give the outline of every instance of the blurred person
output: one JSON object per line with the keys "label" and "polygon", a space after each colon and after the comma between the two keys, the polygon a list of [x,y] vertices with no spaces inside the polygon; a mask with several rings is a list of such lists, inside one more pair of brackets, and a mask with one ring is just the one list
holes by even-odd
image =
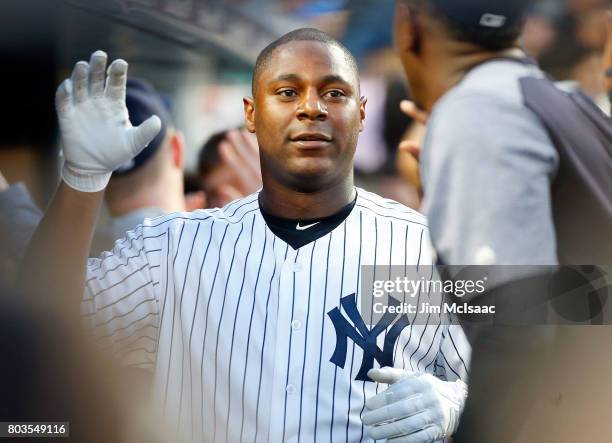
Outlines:
{"label": "blurred person", "polygon": [[[457,264],[529,263],[555,264],[562,260],[576,262],[580,251],[564,251],[555,236],[550,189],[557,173],[559,154],[547,132],[547,127],[534,116],[535,111],[522,104],[521,81],[525,78],[543,79],[544,75],[536,66],[525,60],[524,53],[517,47],[527,0],[510,3],[506,7],[492,3],[489,9],[503,11],[498,15],[486,12],[488,6],[474,1],[469,13],[453,20],[448,17],[455,9],[467,6],[439,0],[429,8],[419,1],[404,0],[398,2],[396,17],[397,45],[423,121],[432,110],[436,111],[429,120],[422,165],[431,198],[425,200],[425,210],[431,219],[433,240],[441,262]],[[480,206],[502,209],[511,203],[515,206],[512,218],[501,220],[479,220],[480,230],[469,229]],[[509,170],[501,174],[498,168],[474,167],[489,161],[497,163],[499,157]],[[521,216],[533,221],[529,233],[532,238],[527,239],[521,223],[515,223]],[[459,211],[466,219],[462,221],[452,209],[457,204],[473,204],[475,209]],[[517,197],[531,195],[530,199],[501,197],[498,193],[507,193],[510,188]],[[509,244],[503,240],[509,236],[523,239],[519,243]],[[441,170],[452,158],[452,167],[441,176]],[[584,260],[598,262],[597,256],[585,254]],[[601,156],[606,165],[605,152],[592,152],[595,157]],[[449,173],[455,174],[462,180],[454,182]],[[475,125],[467,125],[471,116],[473,112]],[[491,124],[485,124],[482,119],[490,116]],[[506,148],[504,144],[520,146],[515,149]],[[460,149],[457,142],[465,143],[468,147]],[[604,200],[600,203],[604,214],[606,209]],[[521,133],[529,135],[517,140]],[[458,113],[447,117],[452,110]],[[482,188],[481,182],[490,184]],[[593,247],[589,252],[597,255]]]}
{"label": "blurred person", "polygon": [[[3,359],[0,368],[0,421],[13,423],[52,422],[65,422],[70,441],[87,442],[146,443],[159,443],[173,441],[174,436],[165,429],[155,417],[155,413],[148,405],[147,398],[123,380],[109,356],[98,353],[88,331],[61,311],[31,300],[0,286],[0,350]],[[41,437],[55,441],[64,441],[58,433],[61,429],[59,424],[43,431],[19,435],[19,441],[39,441]],[[16,434],[8,439],[17,440]]]}
{"label": "blurred person", "polygon": [[10,186],[0,170],[0,287],[10,288],[14,286],[20,261],[35,230],[42,217],[42,213],[32,199],[28,191],[23,183],[17,183]]}
{"label": "blurred person", "polygon": [[205,143],[200,151],[198,159],[198,173],[208,208],[223,207],[233,200],[247,196],[261,188],[262,184],[257,140],[254,135],[243,129],[233,129],[213,134]]}
{"label": "blurred person", "polygon": [[527,18],[521,40],[522,47],[529,56],[537,60],[551,49],[555,41],[556,35],[556,31],[553,18],[545,14],[539,13],[532,13]]}
{"label": "blurred person", "polygon": [[[465,397],[469,347],[459,326],[434,322],[414,326],[406,319],[392,325],[390,335],[381,335],[396,317],[369,330],[358,307],[360,269],[363,264],[406,265],[431,264],[425,222],[417,212],[353,186],[353,156],[365,116],[366,99],[360,95],[358,70],[354,58],[339,42],[317,30],[301,28],[270,44],[258,57],[253,77],[253,97],[243,99],[247,129],[257,135],[262,170],[263,190],[220,209],[174,214],[155,221],[147,220],[100,259],[89,261],[86,276],[83,270],[92,228],[111,170],[143,149],[158,133],[161,121],[154,115],[135,128],[129,125],[123,99],[127,64],[119,59],[110,64],[104,92],[105,53],[94,52],[89,63],[79,62],[58,91],[57,105],[67,161],[59,190],[32,243],[27,264],[38,271],[23,282],[33,288],[44,286],[47,297],[73,305],[81,298],[83,314],[100,339],[131,364],[154,370],[156,395],[165,415],[186,440],[210,441],[251,439],[257,441],[313,440],[317,434],[333,440],[372,441],[382,429],[364,429],[380,415],[376,410],[391,396],[404,399],[403,406],[416,413],[410,426],[416,429],[415,442],[441,441],[455,429]],[[60,246],[65,269],[51,273],[45,264],[56,259]],[[350,369],[346,360],[348,336],[354,341]],[[356,324],[351,327],[339,309],[343,308]],[[377,383],[397,386],[381,393]],[[409,401],[411,392],[421,396],[422,402]],[[381,365],[396,367],[374,368],[374,359]],[[117,122],[116,113],[126,118]]]}
{"label": "blurred person", "polygon": [[[543,9],[544,15],[553,18],[556,37],[552,47],[540,54],[538,60],[544,70],[552,75],[559,81],[579,81],[582,89],[590,95],[597,103],[603,93],[603,80],[599,66],[599,61],[589,62],[599,56],[605,42],[606,26],[605,12],[607,7],[607,0],[585,1],[580,0],[561,4],[557,3],[557,12],[553,7],[536,9]],[[529,50],[530,41],[536,34],[532,32],[533,36],[526,36],[524,43]],[[526,32],[532,31],[528,18]]]}
{"label": "blurred person", "polygon": [[[402,149],[420,154],[424,197],[423,208],[431,227],[431,238],[439,263],[454,265],[520,265],[605,264],[612,263],[612,169],[609,140],[612,135],[610,121],[581,94],[567,94],[555,88],[534,63],[528,60],[518,46],[528,1],[397,0],[395,23],[396,43],[416,104],[404,104],[404,112],[428,121],[422,154],[417,143],[406,142]],[[574,369],[558,364],[562,357],[578,351],[570,329],[539,327],[511,328],[474,326],[469,333],[474,352],[469,401],[455,442],[519,441],[536,430],[550,441],[566,441],[568,426],[583,430],[576,392],[567,387],[582,382]],[[521,287],[540,297],[550,292],[534,265],[527,271],[505,266],[498,285],[484,294],[503,301],[508,289]],[[591,360],[580,367],[593,374],[602,374],[599,355],[580,353]],[[605,428],[589,428],[588,437],[607,435]],[[532,314],[543,325],[542,313],[536,306],[524,316]],[[604,336],[606,331],[593,329],[593,340]],[[555,399],[563,397],[563,409]]]}
{"label": "blurred person", "polygon": [[131,124],[137,126],[154,113],[160,118],[162,125],[159,134],[138,155],[115,170],[112,175],[105,193],[105,202],[113,218],[110,236],[114,240],[122,236],[129,230],[142,223],[145,218],[155,218],[164,214],[185,210],[185,198],[183,190],[183,167],[185,144],[183,134],[175,128],[170,114],[170,110],[163,97],[149,84],[143,80],[131,78],[127,82],[125,101]]}
{"label": "blurred person", "polygon": [[604,4],[599,7],[591,9],[580,14],[576,18],[575,38],[577,39],[578,43],[588,50],[599,50],[604,46],[606,38],[606,30],[607,12],[609,5]]}
{"label": "blurred person", "polygon": [[605,52],[606,41],[609,4],[603,3],[598,6],[593,4],[589,9],[579,12],[575,18],[575,29],[574,33],[576,41],[584,50],[584,54],[571,65],[571,79],[578,82],[581,90],[591,97],[605,112],[609,113],[605,72],[602,76],[602,52]]}

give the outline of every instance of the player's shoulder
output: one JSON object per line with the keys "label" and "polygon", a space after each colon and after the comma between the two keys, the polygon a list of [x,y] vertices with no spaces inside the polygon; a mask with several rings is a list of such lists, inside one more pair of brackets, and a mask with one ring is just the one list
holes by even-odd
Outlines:
{"label": "player's shoulder", "polygon": [[444,94],[434,107],[430,121],[435,119],[436,123],[448,125],[458,121],[457,125],[464,125],[463,119],[472,119],[477,122],[490,121],[494,122],[498,113],[529,113],[524,103],[521,85],[521,79],[528,77],[544,78],[544,73],[535,65],[507,60],[496,60],[480,65],[473,69],[463,78],[461,82]]}
{"label": "player's shoulder", "polygon": [[149,232],[166,231],[175,231],[186,226],[217,224],[235,224],[240,223],[247,218],[249,214],[258,213],[259,208],[258,203],[258,192],[240,199],[234,200],[222,208],[217,208],[201,209],[190,212],[177,212],[146,220],[143,227]]}
{"label": "player's shoulder", "polygon": [[362,211],[375,217],[392,221],[419,225],[423,227],[427,227],[427,220],[423,214],[394,200],[386,198],[357,187],[357,198],[356,207]]}

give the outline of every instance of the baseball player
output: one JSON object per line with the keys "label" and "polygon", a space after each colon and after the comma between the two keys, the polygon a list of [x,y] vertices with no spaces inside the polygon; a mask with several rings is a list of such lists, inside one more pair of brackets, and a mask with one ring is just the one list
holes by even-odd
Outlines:
{"label": "baseball player", "polygon": [[[267,47],[258,57],[253,80],[253,97],[243,99],[248,131],[255,133],[259,142],[263,190],[219,209],[174,214],[146,221],[117,242],[113,250],[87,262],[87,273],[70,282],[69,292],[85,287],[81,312],[102,346],[109,347],[124,364],[153,370],[156,399],[182,441],[229,442],[318,441],[351,441],[434,442],[453,434],[466,396],[465,379],[469,362],[469,345],[460,327],[435,321],[415,325],[395,318],[372,325],[372,312],[360,312],[362,295],[359,282],[362,265],[432,265],[425,218],[413,210],[353,186],[353,157],[365,117],[366,98],[360,97],[358,71],[354,58],[340,43],[318,30],[304,29],[289,33]],[[138,153],[159,132],[159,119],[154,115],[137,127],[130,126],[124,102],[127,62],[116,59],[109,67],[105,85],[106,54],[98,50],[87,63],[77,62],[71,77],[58,88],[56,105],[61,128],[65,162],[60,188],[34,240],[29,256],[52,255],[62,246],[67,264],[74,270],[82,269],[97,210],[111,171]],[[54,278],[43,269],[31,280],[44,281],[46,291],[53,291]]]}

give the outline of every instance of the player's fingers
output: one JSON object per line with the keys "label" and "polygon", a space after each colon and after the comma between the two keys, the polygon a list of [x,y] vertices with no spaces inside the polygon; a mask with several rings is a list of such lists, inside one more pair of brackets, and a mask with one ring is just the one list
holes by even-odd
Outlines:
{"label": "player's fingers", "polygon": [[246,153],[249,157],[250,160],[259,161],[259,148],[256,136],[245,129],[240,131],[240,134],[245,143],[245,149]]}
{"label": "player's fingers", "polygon": [[370,378],[376,382],[381,383],[392,384],[407,376],[412,374],[412,372],[397,368],[389,367],[384,367],[382,368],[377,368],[369,370],[367,374]]}
{"label": "player's fingers", "polygon": [[207,203],[206,193],[203,191],[199,191],[195,192],[189,193],[185,195],[185,206],[187,211],[190,212],[198,209],[202,209],[206,207]]}
{"label": "player's fingers", "polygon": [[[368,432],[369,436],[375,440],[382,439],[390,439],[396,437],[411,435],[435,425],[437,419],[428,411],[423,411],[411,416],[390,422],[377,426],[369,427]],[[427,440],[427,442],[431,442],[435,440]],[[416,442],[420,440],[412,440]]]}
{"label": "player's fingers", "polygon": [[222,159],[235,173],[243,188],[247,188],[253,180],[253,175],[249,172],[249,168],[246,162],[238,153],[235,144],[225,140],[219,144],[219,154]]}
{"label": "player's fingers", "polygon": [[131,129],[133,155],[137,155],[145,147],[155,138],[161,129],[161,121],[157,115],[153,115],[143,122],[137,127]]}
{"label": "player's fingers", "polygon": [[418,394],[420,395],[426,392],[426,388],[417,374],[406,371],[401,371],[405,374],[402,378],[398,378],[400,374],[396,375],[378,376],[373,373],[374,377],[368,373],[374,381],[385,380],[380,383],[389,383],[390,387],[386,390],[366,400],[365,407],[370,411],[377,409],[402,400],[406,398],[410,398]]}
{"label": "player's fingers", "polygon": [[107,56],[104,51],[99,50],[94,52],[91,56],[89,64],[90,65],[89,74],[89,92],[92,97],[101,97],[104,92],[105,70],[106,70]]}
{"label": "player's fingers", "polygon": [[72,103],[72,83],[70,79],[65,79],[60,85],[56,91],[55,100],[56,111],[59,117],[66,112],[67,112],[70,107]]}
{"label": "player's fingers", "polygon": [[223,185],[219,187],[218,194],[220,201],[220,205],[224,206],[233,201],[241,198],[245,196],[241,191],[234,187],[230,185]]}
{"label": "player's fingers", "polygon": [[248,165],[248,169],[250,177],[249,182],[250,184],[247,190],[249,193],[260,187],[262,183],[259,152],[259,147],[256,136],[246,130],[239,131],[244,144],[243,154],[245,157]]}
{"label": "player's fingers", "polygon": [[387,443],[429,443],[440,440],[442,439],[441,434],[437,426],[429,426],[412,434],[389,439],[388,438]]}
{"label": "player's fingers", "polygon": [[88,87],[89,65],[86,61],[79,61],[75,66],[72,72],[71,79],[73,91],[73,99],[76,104],[83,102],[87,98],[88,94]]}
{"label": "player's fingers", "polygon": [[221,158],[224,162],[235,170],[238,174],[242,173],[241,163],[240,158],[236,150],[235,144],[225,139],[219,143],[219,154]]}
{"label": "player's fingers", "polygon": [[421,149],[421,145],[415,141],[411,140],[405,140],[399,143],[398,149],[403,152],[406,152],[410,154],[418,160],[420,159]]}
{"label": "player's fingers", "polygon": [[[400,401],[391,402],[394,400],[388,399],[391,403],[373,410],[369,410],[362,415],[362,420],[364,424],[370,426],[379,425],[389,421],[392,421],[411,416],[428,409],[432,402],[416,392],[411,395],[403,396]],[[393,394],[391,391],[389,394]]]}
{"label": "player's fingers", "polygon": [[427,112],[420,110],[414,102],[407,100],[402,100],[400,103],[400,110],[406,115],[412,118],[419,123],[426,124],[428,117]]}
{"label": "player's fingers", "polygon": [[105,95],[110,98],[117,100],[125,100],[126,85],[128,66],[127,62],[121,59],[117,59],[112,62],[109,67],[107,73],[107,77],[105,89]]}
{"label": "player's fingers", "polygon": [[235,151],[241,158],[246,164],[246,166],[250,168],[255,160],[259,157],[256,151],[254,151],[250,140],[247,139],[242,131],[236,130],[229,130],[226,135],[226,140],[233,145]]}
{"label": "player's fingers", "polygon": [[239,131],[237,130],[229,130],[226,132],[225,141],[232,145],[236,154],[246,159],[247,155],[246,154],[246,150],[244,146],[244,141]]}
{"label": "player's fingers", "polygon": [[402,383],[402,385],[394,385],[382,392],[366,400],[365,407],[368,411],[375,411],[379,409],[384,409],[389,405],[400,402],[409,398],[413,403],[414,407],[419,410],[427,406],[426,400],[419,400],[420,397],[426,398],[423,394],[423,389],[418,385],[410,383]]}

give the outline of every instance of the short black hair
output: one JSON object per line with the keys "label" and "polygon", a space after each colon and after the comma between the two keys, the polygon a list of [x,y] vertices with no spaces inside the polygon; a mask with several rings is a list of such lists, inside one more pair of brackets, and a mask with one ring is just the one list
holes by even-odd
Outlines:
{"label": "short black hair", "polygon": [[[523,27],[524,21],[520,20],[514,21],[511,25],[502,27],[486,27],[462,23],[452,14],[438,6],[436,3],[430,0],[400,0],[410,8],[418,12],[423,12],[442,24],[448,32],[451,38],[457,41],[471,43],[485,50],[492,51],[499,51],[512,48],[521,34]],[[508,2],[516,1],[519,5],[531,3],[525,0],[489,0],[493,2],[497,1]]]}
{"label": "short black hair", "polygon": [[331,36],[315,28],[301,28],[290,32],[282,36],[264,48],[257,57],[254,69],[252,81],[252,93],[255,94],[255,85],[261,72],[268,64],[275,50],[284,45],[291,42],[304,41],[310,41],[323,43],[323,44],[336,47],[342,50],[351,67],[354,71],[359,82],[359,73],[358,64],[355,58],[349,50],[340,42]]}

